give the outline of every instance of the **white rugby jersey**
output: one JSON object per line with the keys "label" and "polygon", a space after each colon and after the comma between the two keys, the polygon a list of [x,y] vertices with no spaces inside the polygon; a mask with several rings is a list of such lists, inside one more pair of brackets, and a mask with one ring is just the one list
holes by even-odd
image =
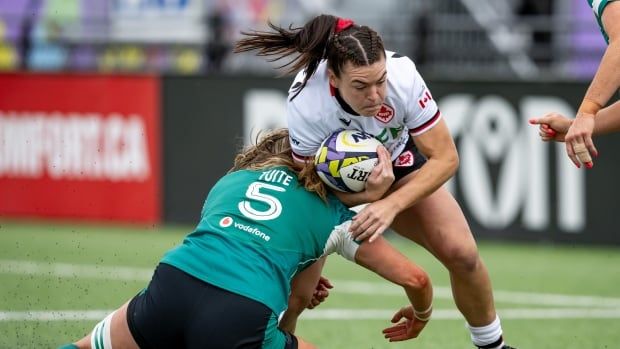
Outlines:
{"label": "white rugby jersey", "polygon": [[610,2],[614,1],[616,0],[587,0],[588,4],[592,8],[595,15],[601,31],[607,43],[608,43],[609,40],[608,35],[605,30],[602,21],[602,15],[605,8]]}
{"label": "white rugby jersey", "polygon": [[391,154],[393,161],[403,150],[410,134],[414,136],[421,134],[433,127],[441,117],[437,106],[414,64],[409,58],[386,50],[387,88],[385,100],[379,113],[373,117],[367,117],[354,114],[350,107],[348,113],[336,98],[336,90],[329,84],[326,61],[321,62],[316,71],[299,94],[291,102],[291,98],[295,93],[294,88],[302,83],[305,75],[303,71],[298,73],[289,91],[287,106],[287,119],[293,155],[298,160],[314,156],[321,143],[333,132],[339,129],[355,129],[362,130],[373,135],[383,143]]}

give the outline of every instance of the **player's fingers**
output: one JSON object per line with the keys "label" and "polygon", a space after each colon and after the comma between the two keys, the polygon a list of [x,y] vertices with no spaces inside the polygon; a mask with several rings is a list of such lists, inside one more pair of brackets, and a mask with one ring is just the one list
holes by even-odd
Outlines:
{"label": "player's fingers", "polygon": [[382,331],[386,337],[389,335],[396,335],[402,332],[406,332],[406,324],[403,322],[390,327],[386,328]]}
{"label": "player's fingers", "polygon": [[403,310],[401,307],[395,314],[394,314],[391,320],[392,323],[396,323],[404,317]]}
{"label": "player's fingers", "polygon": [[549,135],[553,136],[558,133],[548,124],[544,123],[542,123],[539,129]]}
{"label": "player's fingers", "polygon": [[349,228],[349,232],[351,233],[353,237],[360,233],[359,228],[360,226],[366,219],[367,214],[365,213],[365,209],[361,211],[356,215],[352,218],[352,222]]}
{"label": "player's fingers", "polygon": [[319,282],[327,288],[329,289],[333,288],[333,286],[329,279],[325,277],[321,276]]}
{"label": "player's fingers", "polygon": [[589,152],[592,156],[596,157],[598,156],[598,152],[595,146],[591,137],[586,137],[584,138],[585,142],[585,145]]}
{"label": "player's fingers", "polygon": [[566,151],[568,156],[573,163],[574,163],[577,168],[579,168],[582,166],[581,165],[577,158],[573,149],[573,142],[568,142],[568,140],[565,144]]}
{"label": "player's fingers", "polygon": [[369,231],[369,230],[374,222],[374,220],[369,217],[366,216],[364,220],[362,221],[358,219],[355,223],[358,223],[356,227],[353,227],[353,224],[351,225],[350,230],[353,237],[357,240],[362,240],[366,238],[372,233],[375,231]]}
{"label": "player's fingers", "polygon": [[407,340],[412,338],[409,334],[405,333],[397,336],[394,336],[389,339],[390,342],[394,342]]}
{"label": "player's fingers", "polygon": [[363,228],[363,232],[358,235],[355,239],[357,241],[363,241],[373,235],[376,229],[371,225],[364,229]]}
{"label": "player's fingers", "polygon": [[576,141],[572,143],[572,147],[575,154],[580,163],[584,164],[587,168],[592,168],[593,166],[592,160],[590,154],[590,153],[584,142]]}
{"label": "player's fingers", "polygon": [[371,243],[379,237],[379,236],[383,234],[383,232],[387,229],[387,225],[379,223],[378,226],[375,231],[370,237],[368,241]]}

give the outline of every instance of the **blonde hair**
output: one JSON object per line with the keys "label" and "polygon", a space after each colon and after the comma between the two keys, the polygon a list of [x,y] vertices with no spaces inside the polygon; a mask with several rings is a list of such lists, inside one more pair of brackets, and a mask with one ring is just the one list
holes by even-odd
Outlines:
{"label": "blonde hair", "polygon": [[304,164],[296,163],[292,156],[292,149],[290,145],[288,129],[283,128],[268,132],[257,136],[256,144],[245,148],[235,157],[234,164],[229,173],[234,171],[243,170],[259,170],[279,166],[285,166],[296,173],[300,184],[308,191],[316,193],[324,200],[326,200],[327,190],[324,184],[318,176],[313,162],[308,160]]}

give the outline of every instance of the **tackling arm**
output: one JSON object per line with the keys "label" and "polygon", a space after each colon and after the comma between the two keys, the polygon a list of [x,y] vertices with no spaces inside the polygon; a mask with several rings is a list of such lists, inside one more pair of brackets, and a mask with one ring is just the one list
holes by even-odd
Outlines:
{"label": "tackling arm", "polygon": [[[356,263],[372,271],[390,281],[403,287],[411,304],[411,307],[404,307],[397,314],[405,313],[410,309],[411,315],[406,321],[394,326],[395,330],[385,336],[391,340],[403,340],[417,337],[430,318],[432,311],[432,302],[433,292],[430,279],[424,270],[409,260],[391,245],[383,237],[379,237],[371,243],[366,241],[359,246],[355,255]],[[401,319],[395,316],[393,323]]]}

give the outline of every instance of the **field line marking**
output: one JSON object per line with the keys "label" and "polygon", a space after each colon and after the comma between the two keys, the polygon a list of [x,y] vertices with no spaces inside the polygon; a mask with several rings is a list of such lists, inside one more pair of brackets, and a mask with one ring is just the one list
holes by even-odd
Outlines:
{"label": "field line marking", "polygon": [[[620,308],[620,298],[582,295],[573,295],[546,293],[509,291],[501,290],[494,290],[494,298],[496,302],[530,305],[560,306],[581,307],[609,307]],[[339,280],[335,279],[331,280],[334,287],[334,292],[356,294],[379,295],[404,295],[403,290],[399,287],[388,282],[371,282],[344,280]],[[452,293],[450,287],[438,287],[434,286],[434,297],[438,299],[452,299]]]}
{"label": "field line marking", "polygon": [[[538,319],[620,319],[620,309],[593,309],[571,308],[548,308],[544,309],[534,308],[516,308],[512,309],[499,309],[498,314],[503,320]],[[56,311],[0,311],[0,321],[80,321],[101,320],[113,310],[58,310]],[[301,320],[382,320],[389,321],[396,310],[380,309],[315,309],[306,311],[301,315]],[[433,311],[433,320],[464,320],[462,316],[457,310],[443,309],[437,309]]]}
{"label": "field line marking", "polygon": [[[149,281],[153,272],[153,268],[142,268],[122,266],[103,266],[84,264],[54,263],[12,260],[0,260],[0,273],[57,277],[136,281]],[[528,292],[522,292],[499,290],[494,290],[494,299],[498,303],[553,306],[586,307],[620,308],[620,298],[580,295],[574,295]],[[365,295],[404,296],[403,290],[398,286],[385,282],[374,282],[331,279],[335,287],[334,292],[339,293]],[[449,287],[434,286],[434,293],[436,299],[452,299],[452,294]]]}

